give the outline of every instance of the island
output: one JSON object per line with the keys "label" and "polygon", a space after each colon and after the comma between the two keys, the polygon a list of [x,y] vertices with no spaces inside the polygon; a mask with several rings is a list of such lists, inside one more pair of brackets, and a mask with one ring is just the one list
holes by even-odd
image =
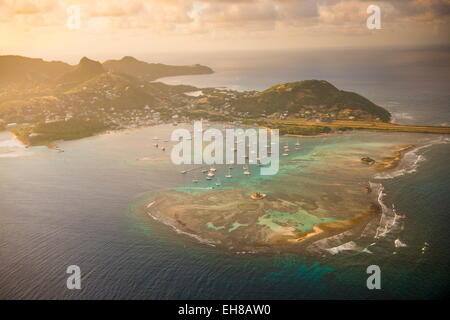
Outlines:
{"label": "island", "polygon": [[52,145],[53,141],[78,139],[110,130],[116,130],[167,123],[187,122],[198,119],[226,122],[236,122],[279,130],[280,134],[304,136],[310,136],[355,130],[369,130],[450,134],[450,127],[410,126],[390,123],[391,115],[387,110],[356,93],[340,90],[325,80],[307,80],[276,85],[263,91],[238,91],[221,88],[199,88],[187,85],[168,85],[154,80],[167,76],[209,74],[213,72],[211,68],[197,64],[190,66],[173,66],[149,63],[127,56],[119,60],[108,60],[103,63],[84,57],[74,66],[58,61],[48,62],[43,60],[16,56],[0,56],[0,128],[10,130],[26,145]]}

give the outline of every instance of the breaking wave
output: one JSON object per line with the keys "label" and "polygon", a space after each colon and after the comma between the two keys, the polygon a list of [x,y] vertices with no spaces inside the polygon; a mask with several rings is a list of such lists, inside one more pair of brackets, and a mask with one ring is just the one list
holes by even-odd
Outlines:
{"label": "breaking wave", "polygon": [[[378,247],[378,242],[385,238],[388,241],[394,241],[395,247],[404,247],[406,245],[398,239],[398,233],[403,230],[403,222],[406,217],[397,213],[394,204],[390,208],[384,201],[385,194],[383,185],[380,183],[369,182],[374,198],[380,208],[381,213],[379,219],[375,219],[368,223],[360,235],[354,234],[352,230],[348,230],[342,233],[316,241],[308,247],[308,251],[315,253],[325,252],[332,255],[336,255],[345,251],[353,251],[368,254],[372,254],[379,251],[374,246]],[[373,246],[376,251],[372,251]]]}
{"label": "breaking wave", "polygon": [[423,153],[425,150],[434,145],[441,144],[447,144],[449,141],[449,139],[441,136],[437,139],[433,140],[429,143],[415,148],[405,153],[402,158],[397,168],[390,171],[383,172],[378,174],[373,177],[376,179],[390,179],[394,178],[408,174],[415,173],[419,167],[420,163],[424,162],[426,159]]}
{"label": "breaking wave", "polygon": [[15,158],[24,155],[25,146],[19,140],[14,137],[11,138],[6,140],[0,140],[0,158]]}
{"label": "breaking wave", "polygon": [[[149,211],[147,211],[147,214],[156,221],[157,221],[173,228],[177,233],[186,235],[190,237],[195,239],[201,243],[203,243],[212,246],[216,246],[217,242],[210,240],[202,238],[198,235],[186,232],[179,229],[177,227],[170,223],[154,215]],[[149,208],[155,204],[155,200],[147,205],[147,208]]]}
{"label": "breaking wave", "polygon": [[384,203],[383,199],[386,195],[384,192],[384,187],[380,184],[370,183],[371,187],[378,189],[378,196],[377,200],[382,212],[374,237],[376,239],[384,237],[393,231],[397,231],[401,229],[402,222],[405,217],[397,213],[394,205],[390,208]]}
{"label": "breaking wave", "polygon": [[411,114],[404,112],[392,112],[392,122],[395,123],[402,123],[402,120],[414,120],[414,118]]}

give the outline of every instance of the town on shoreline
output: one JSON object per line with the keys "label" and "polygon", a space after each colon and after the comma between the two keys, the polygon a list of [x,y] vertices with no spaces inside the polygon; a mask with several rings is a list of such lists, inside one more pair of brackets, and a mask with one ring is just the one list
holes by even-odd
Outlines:
{"label": "town on shoreline", "polygon": [[[189,123],[195,120],[204,120],[277,129],[281,135],[312,136],[355,130],[366,130],[446,134],[450,133],[450,127],[391,124],[391,113],[356,93],[340,90],[325,80],[306,80],[276,85],[263,91],[237,91],[224,88],[198,88],[187,85],[168,85],[154,80],[166,76],[209,74],[215,72],[210,68],[202,65],[184,66],[173,66],[147,63],[131,57],[125,57],[119,60],[109,60],[102,63],[83,57],[77,65],[71,66],[61,62],[47,62],[43,60],[16,56],[0,56],[0,66],[7,66],[6,73],[0,77],[0,130],[9,130],[23,143],[28,146],[42,145],[53,146],[55,141],[78,139],[109,131],[149,126],[167,123]],[[28,76],[24,78],[12,71],[14,64]]]}

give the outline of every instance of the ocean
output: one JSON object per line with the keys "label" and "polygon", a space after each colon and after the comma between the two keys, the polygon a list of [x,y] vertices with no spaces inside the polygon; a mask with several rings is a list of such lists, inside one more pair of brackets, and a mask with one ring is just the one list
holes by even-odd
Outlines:
{"label": "ocean", "polygon": [[[112,133],[58,144],[66,151],[61,153],[44,147],[23,148],[8,132],[0,132],[0,298],[7,299],[430,299],[448,297],[450,252],[448,246],[450,171],[448,167],[450,150],[447,137],[435,135],[356,132],[337,136],[303,139],[300,157],[317,156],[311,167],[300,170],[310,183],[333,177],[338,182],[345,181],[347,190],[352,190],[352,185],[365,180],[362,174],[352,178],[343,171],[327,170],[326,155],[332,154],[344,161],[360,152],[384,150],[388,147],[413,142],[422,147],[409,150],[396,170],[371,175],[369,181],[383,186],[382,203],[388,208],[394,207],[399,219],[375,245],[364,248],[358,245],[336,248],[332,254],[306,255],[290,253],[258,254],[238,254],[203,244],[151,219],[142,209],[154,196],[166,190],[189,185],[193,176],[180,175],[180,168],[170,163],[169,154],[153,147],[153,137],[168,138],[174,127],[162,125]],[[164,82],[193,84],[199,86],[225,86],[243,90],[260,90],[280,82],[315,78],[328,80],[339,88],[358,92],[393,112],[397,122],[440,125],[450,121],[448,67],[444,59],[424,60],[422,50],[406,50],[391,52],[362,52],[279,52],[262,55],[227,53],[201,56],[178,58],[190,63],[198,62],[214,67],[216,74],[205,76],[166,78]],[[66,286],[68,265],[79,265],[82,275],[82,290],[68,290]],[[374,264],[381,267],[381,290],[368,290],[366,267]],[[299,195],[313,197],[315,193],[299,184]],[[322,167],[321,175],[313,176],[307,171]],[[178,59],[169,55],[160,58],[169,63]],[[295,138],[284,138],[283,142],[295,143]],[[286,165],[284,170],[296,170]]]}

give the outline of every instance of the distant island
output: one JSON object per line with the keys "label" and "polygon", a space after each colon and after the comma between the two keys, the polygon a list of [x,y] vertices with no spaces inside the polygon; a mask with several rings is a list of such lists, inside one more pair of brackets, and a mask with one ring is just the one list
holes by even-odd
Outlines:
{"label": "distant island", "polygon": [[183,66],[173,66],[143,62],[128,56],[118,60],[108,60],[103,63],[84,57],[74,66],[61,62],[48,62],[43,60],[16,56],[0,56],[0,130],[5,129],[11,130],[26,145],[50,145],[53,141],[78,139],[106,131],[172,122],[183,122],[199,119],[228,122],[238,121],[242,123],[279,129],[281,134],[302,135],[312,135],[357,129],[444,133],[449,133],[450,129],[446,127],[402,126],[389,123],[392,117],[388,111],[356,93],[340,90],[325,80],[308,80],[276,85],[264,91],[236,91],[220,88],[198,88],[187,85],[168,85],[154,80],[165,76],[209,74],[214,70],[203,65]]}
{"label": "distant island", "polygon": [[4,55],[0,57],[0,87],[17,87],[21,85],[27,87],[37,85],[54,84],[61,81],[67,80],[67,74],[75,71],[83,66],[86,78],[77,80],[87,80],[87,76],[108,71],[130,75],[143,79],[152,81],[161,78],[166,77],[188,75],[210,74],[214,72],[211,68],[198,64],[186,66],[176,66],[157,63],[148,63],[141,61],[129,56],[124,57],[119,60],[108,60],[102,63],[91,60],[85,57],[80,60],[79,64],[74,66],[60,61],[48,61],[38,58],[32,58],[14,55]]}
{"label": "distant island", "polygon": [[126,56],[119,60],[108,60],[103,63],[103,66],[108,70],[118,73],[122,73],[139,78],[140,79],[151,81],[161,78],[166,77],[186,75],[191,75],[212,74],[213,70],[209,67],[198,64],[187,66],[175,66],[156,63],[148,63],[141,61],[129,56]]}

